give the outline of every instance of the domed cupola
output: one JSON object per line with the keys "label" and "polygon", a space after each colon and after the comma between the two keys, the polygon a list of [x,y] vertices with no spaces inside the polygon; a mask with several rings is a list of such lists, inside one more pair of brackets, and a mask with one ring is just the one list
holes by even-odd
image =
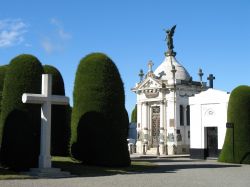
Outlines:
{"label": "domed cupola", "polygon": [[176,70],[175,77],[176,79],[189,81],[191,77],[190,76],[186,69],[179,63],[178,62],[174,56],[166,56],[164,60],[160,65],[154,72],[154,74],[162,80],[171,80],[173,79],[173,75],[172,71],[173,67],[174,66]]}
{"label": "domed cupola", "polygon": [[176,52],[174,52],[173,47],[174,49],[173,41],[173,37],[176,26],[173,26],[170,30],[166,30],[167,35],[166,38],[167,42],[168,50],[165,54],[166,57],[165,58],[161,65],[154,71],[155,76],[162,80],[172,80],[173,78],[173,72],[172,74],[173,67],[174,67],[176,71],[175,76],[176,79],[189,81],[191,77],[190,76],[186,69],[176,60],[175,55],[176,57]]}

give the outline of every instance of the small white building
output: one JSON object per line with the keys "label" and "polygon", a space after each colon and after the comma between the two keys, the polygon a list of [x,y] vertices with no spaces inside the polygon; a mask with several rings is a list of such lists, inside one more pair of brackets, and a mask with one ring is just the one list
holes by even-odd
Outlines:
{"label": "small white building", "polygon": [[229,98],[230,94],[226,92],[218,90],[212,89],[208,89],[208,90],[195,95],[195,96],[189,98],[190,112],[190,158],[196,158],[203,159],[207,157],[218,157],[219,154],[223,146],[226,130],[227,114],[227,110]]}

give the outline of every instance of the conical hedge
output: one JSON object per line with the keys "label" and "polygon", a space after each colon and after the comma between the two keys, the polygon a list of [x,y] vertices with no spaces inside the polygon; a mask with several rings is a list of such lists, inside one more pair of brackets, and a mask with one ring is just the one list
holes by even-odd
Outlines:
{"label": "conical hedge", "polygon": [[37,58],[31,55],[24,54],[18,56],[11,60],[6,75],[3,91],[2,108],[0,124],[1,145],[0,156],[0,160],[1,164],[15,170],[27,170],[28,168],[37,167],[40,145],[40,141],[41,106],[37,105],[22,103],[22,93],[41,93],[41,79],[43,71],[43,67]]}
{"label": "conical hedge", "polygon": [[119,71],[111,59],[104,54],[100,53],[93,53],[88,55],[80,61],[76,74],[73,97],[74,103],[72,114],[71,135],[71,153],[73,157],[81,161],[85,164],[105,166],[126,166],[130,165],[130,159],[126,140],[127,136],[129,122],[127,113],[125,109],[125,100],[123,83],[120,77]]}
{"label": "conical hedge", "polygon": [[137,121],[137,106],[136,104],[131,114],[131,121],[132,123],[136,123]]}
{"label": "conical hedge", "polygon": [[[63,106],[65,105],[52,105],[51,122],[51,153],[52,155],[63,156],[68,156],[69,154],[70,131],[70,112],[69,105]],[[48,74],[52,74],[52,94],[55,95],[61,95],[65,96],[64,82],[60,72],[59,71],[59,70],[54,67],[49,65],[45,65],[44,68],[44,73]]]}
{"label": "conical hedge", "polygon": [[3,88],[5,75],[8,67],[8,65],[2,65],[4,66],[0,66],[0,89],[2,92]]}
{"label": "conical hedge", "polygon": [[224,143],[223,148],[219,157],[219,161],[223,162],[236,163],[241,163],[250,164],[250,86],[239,86],[233,90],[230,96],[229,102],[228,106],[227,121],[234,124],[234,128],[227,128],[226,135]]}
{"label": "conical hedge", "polygon": [[5,76],[7,69],[8,65],[2,65],[4,66],[0,66],[0,116],[1,114],[1,106],[2,98],[2,94],[4,83]]}

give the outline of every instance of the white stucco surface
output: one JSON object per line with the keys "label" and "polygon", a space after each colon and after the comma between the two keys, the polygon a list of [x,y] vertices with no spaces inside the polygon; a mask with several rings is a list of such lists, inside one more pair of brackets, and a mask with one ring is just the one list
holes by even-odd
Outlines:
{"label": "white stucco surface", "polygon": [[172,71],[172,67],[174,64],[176,71],[176,79],[183,80],[187,80],[187,82],[190,78],[190,76],[186,69],[177,61],[175,57],[171,56],[166,56],[164,60],[160,66],[156,69],[154,73],[156,76],[160,76],[162,74],[161,80],[171,80],[172,78],[172,74],[171,69]]}
{"label": "white stucco surface", "polygon": [[227,112],[228,103],[230,94],[226,92],[218,90],[212,89],[208,89],[208,90],[195,95],[195,96],[189,98],[190,112],[190,148],[197,149],[205,149],[207,145],[206,144],[206,127],[218,127],[218,149],[222,149],[226,132]]}

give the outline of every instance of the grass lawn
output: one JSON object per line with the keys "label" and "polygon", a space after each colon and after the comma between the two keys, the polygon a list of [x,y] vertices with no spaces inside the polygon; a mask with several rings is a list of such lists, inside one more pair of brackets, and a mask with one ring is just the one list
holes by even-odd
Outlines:
{"label": "grass lawn", "polygon": [[[131,162],[131,166],[129,167],[115,168],[104,167],[90,166],[83,165],[78,162],[79,161],[73,160],[69,157],[52,157],[52,166],[56,168],[60,168],[64,171],[68,171],[73,175],[80,177],[104,176],[120,174],[124,174],[142,172],[152,169],[156,167],[157,166],[149,162],[133,161]],[[31,176],[30,176],[11,171],[0,166],[0,180],[5,179],[27,179],[36,178]]]}

